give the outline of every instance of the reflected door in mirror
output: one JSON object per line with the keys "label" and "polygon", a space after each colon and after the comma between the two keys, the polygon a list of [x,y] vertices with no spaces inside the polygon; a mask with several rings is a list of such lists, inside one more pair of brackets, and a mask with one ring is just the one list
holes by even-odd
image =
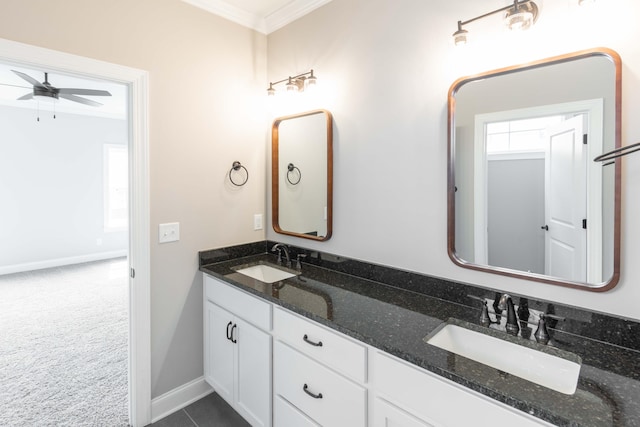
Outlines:
{"label": "reflected door in mirror", "polygon": [[490,72],[458,80],[451,86],[449,101],[449,179],[448,252],[454,262],[463,267],[572,287],[600,291],[609,289],[617,283],[619,274],[620,163],[603,167],[591,159],[620,145],[620,59],[614,51],[597,49]]}

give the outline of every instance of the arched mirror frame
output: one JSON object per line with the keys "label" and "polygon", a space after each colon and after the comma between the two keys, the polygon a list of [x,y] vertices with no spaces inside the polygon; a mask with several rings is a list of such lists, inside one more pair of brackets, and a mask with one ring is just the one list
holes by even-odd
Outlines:
{"label": "arched mirror frame", "polygon": [[448,202],[447,245],[448,254],[451,260],[460,267],[522,279],[545,283],[594,292],[602,292],[610,290],[618,283],[620,274],[620,231],[621,211],[620,207],[621,191],[621,158],[615,159],[614,184],[614,223],[613,266],[612,275],[606,282],[594,284],[572,281],[556,277],[493,266],[476,264],[459,258],[456,253],[455,240],[455,122],[456,94],[461,87],[467,83],[508,74],[596,56],[604,56],[611,60],[615,67],[615,119],[614,142],[615,148],[621,148],[621,61],[619,56],[615,51],[605,48],[596,48],[535,61],[525,64],[508,67],[458,79],[451,86],[448,96],[448,179],[447,198]]}
{"label": "arched mirror frame", "polygon": [[[332,236],[333,192],[333,120],[332,115],[328,110],[321,109],[305,112],[276,118],[273,123],[272,131],[272,226],[277,233],[318,241],[326,241]],[[281,228],[279,218],[280,198],[279,189],[279,126],[284,121],[308,116],[318,114],[323,114],[326,119],[326,146],[327,168],[327,202],[326,200],[327,211],[326,236],[318,236],[290,231]]]}

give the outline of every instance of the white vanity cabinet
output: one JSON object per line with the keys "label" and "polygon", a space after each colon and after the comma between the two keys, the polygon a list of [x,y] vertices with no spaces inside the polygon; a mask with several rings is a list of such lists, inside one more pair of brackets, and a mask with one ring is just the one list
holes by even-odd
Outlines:
{"label": "white vanity cabinet", "polygon": [[214,389],[223,398],[254,427],[270,427],[272,418],[271,383],[271,369],[272,341],[269,332],[271,328],[271,304],[261,300],[205,274],[204,279],[205,302],[204,307],[204,341],[205,379]]}
{"label": "white vanity cabinet", "polygon": [[366,346],[318,324],[279,308],[274,308],[274,338],[273,375],[275,400],[274,425],[279,427],[310,426],[334,426],[367,427],[367,390],[364,383],[366,379]]}
{"label": "white vanity cabinet", "polygon": [[552,426],[546,422],[510,407],[336,331],[205,274],[204,279],[205,380],[241,415],[254,427],[444,427],[459,427],[471,425],[511,425],[521,427]]}
{"label": "white vanity cabinet", "polygon": [[441,427],[465,427],[471,425],[490,425],[494,424],[524,427],[550,426],[552,425],[509,407],[410,364],[397,358],[379,351],[372,350],[370,368],[371,382],[376,394],[373,404],[372,425],[376,427]]}

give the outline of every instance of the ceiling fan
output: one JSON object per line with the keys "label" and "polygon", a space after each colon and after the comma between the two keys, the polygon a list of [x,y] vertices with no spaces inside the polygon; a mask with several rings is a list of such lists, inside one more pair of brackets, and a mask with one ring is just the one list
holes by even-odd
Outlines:
{"label": "ceiling fan", "polygon": [[61,98],[91,106],[100,106],[104,104],[76,95],[103,96],[111,96],[110,92],[102,90],[75,88],[57,88],[50,84],[48,80],[48,73],[44,72],[44,82],[41,83],[32,77],[24,73],[15,70],[11,70],[17,75],[29,83],[33,86],[33,92],[17,98],[18,100],[41,99],[47,99],[52,100]]}

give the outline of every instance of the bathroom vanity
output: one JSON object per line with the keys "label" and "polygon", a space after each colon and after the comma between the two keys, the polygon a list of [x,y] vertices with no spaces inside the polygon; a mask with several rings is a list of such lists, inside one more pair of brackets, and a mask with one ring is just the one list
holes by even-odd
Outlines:
{"label": "bathroom vanity", "polygon": [[[442,281],[443,294],[438,297],[396,287],[309,263],[302,263],[302,272],[291,270],[291,277],[266,283],[238,272],[239,268],[254,265],[276,265],[276,257],[267,253],[265,241],[263,251],[242,252],[238,247],[201,253],[201,270],[204,274],[205,352],[205,380],[254,426],[461,426],[494,423],[523,426],[545,425],[578,426],[638,425],[640,421],[640,369],[637,363],[639,351],[556,330],[552,331],[551,346],[575,354],[581,365],[575,393],[558,392],[427,343],[427,338],[451,318],[477,324],[480,312],[473,300],[465,301],[469,286]],[[216,370],[229,374],[228,386],[216,378]],[[443,298],[444,293],[459,294],[453,298]],[[231,346],[236,350],[219,350]]]}

